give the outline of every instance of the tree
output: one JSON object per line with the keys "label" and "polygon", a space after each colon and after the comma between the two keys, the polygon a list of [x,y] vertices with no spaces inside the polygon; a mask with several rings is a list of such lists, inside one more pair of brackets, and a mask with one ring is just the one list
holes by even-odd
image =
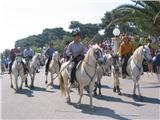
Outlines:
{"label": "tree", "polygon": [[125,23],[118,23],[114,22],[116,23],[112,22],[114,23],[111,22],[118,18],[122,16],[119,14],[115,14],[114,12],[116,11],[107,12],[109,11],[107,11],[102,19],[101,18],[102,23],[100,25],[102,29],[105,29],[104,36],[105,38],[110,39],[112,36],[113,38],[113,32],[114,28],[118,25],[119,29],[120,29],[121,33],[131,34],[136,32],[136,30],[134,26],[134,22],[132,21],[128,21]]}
{"label": "tree", "polygon": [[100,29],[100,26],[97,24],[90,24],[92,23],[83,24],[77,21],[71,21],[71,23],[69,27],[70,29],[74,29],[78,27],[80,28],[81,34],[81,38],[84,39],[86,37],[92,38],[95,34],[97,34]]}
{"label": "tree", "polygon": [[135,5],[122,5],[113,10],[112,9],[113,15],[114,16],[120,15],[116,18],[111,21],[108,25],[108,27],[112,25],[112,24],[121,23],[125,23],[129,21],[133,21],[136,25],[137,28],[139,32],[143,32],[152,35],[157,35],[160,30],[160,1],[132,1],[136,3]]}

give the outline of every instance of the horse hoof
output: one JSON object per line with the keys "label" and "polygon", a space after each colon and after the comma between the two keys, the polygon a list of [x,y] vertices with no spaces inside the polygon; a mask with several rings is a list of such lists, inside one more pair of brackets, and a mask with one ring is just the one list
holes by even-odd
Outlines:
{"label": "horse hoof", "polygon": [[90,106],[92,107],[90,108],[93,113],[95,111],[94,106]]}
{"label": "horse hoof", "polygon": [[11,85],[11,88],[13,88],[13,85]]}
{"label": "horse hoof", "polygon": [[118,95],[122,95],[121,91],[120,93],[119,91]]}
{"label": "horse hoof", "polygon": [[66,101],[68,103],[72,102],[71,101],[70,98],[67,98]]}
{"label": "horse hoof", "polygon": [[133,94],[133,98],[137,98],[137,95],[135,94]]}
{"label": "horse hoof", "polygon": [[30,85],[30,89],[33,89],[35,87],[32,85]]}
{"label": "horse hoof", "polygon": [[49,82],[45,81],[45,85],[46,84]]}
{"label": "horse hoof", "polygon": [[94,92],[94,96],[97,96],[97,94],[98,93]]}
{"label": "horse hoof", "polygon": [[116,92],[116,88],[115,89],[114,87],[113,92]]}
{"label": "horse hoof", "polygon": [[100,98],[102,95],[100,92],[99,94]]}
{"label": "horse hoof", "polygon": [[77,108],[80,108],[80,104],[78,102],[76,105]]}
{"label": "horse hoof", "polygon": [[28,87],[28,84],[25,84],[25,87]]}
{"label": "horse hoof", "polygon": [[141,96],[140,95],[139,99],[142,103],[143,101],[143,97]]}
{"label": "horse hoof", "polygon": [[18,88],[21,90],[22,90],[22,87]]}

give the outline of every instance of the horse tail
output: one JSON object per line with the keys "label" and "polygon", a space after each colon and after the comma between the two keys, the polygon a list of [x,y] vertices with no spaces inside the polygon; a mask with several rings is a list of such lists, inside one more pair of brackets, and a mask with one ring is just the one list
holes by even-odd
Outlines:
{"label": "horse tail", "polygon": [[60,85],[61,93],[64,94],[65,94],[64,81],[63,76],[61,74],[59,75]]}

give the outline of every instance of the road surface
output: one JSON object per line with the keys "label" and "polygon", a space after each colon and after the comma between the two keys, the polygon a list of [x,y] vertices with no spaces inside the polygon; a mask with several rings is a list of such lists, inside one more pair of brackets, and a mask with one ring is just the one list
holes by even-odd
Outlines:
{"label": "road surface", "polygon": [[10,79],[8,74],[1,75],[0,78],[1,88],[0,86],[1,96],[0,102],[1,108],[1,119],[120,119],[124,120],[133,119],[145,119],[152,120],[150,119],[156,120],[160,119],[160,83],[157,79],[156,75],[148,75],[145,72],[140,81],[141,88],[141,92],[144,97],[144,101],[140,102],[136,99],[132,99],[133,81],[129,79],[120,79],[121,89],[122,95],[120,96],[112,91],[113,86],[111,77],[104,76],[102,79],[102,97],[93,97],[94,110],[91,110],[89,104],[89,99],[88,95],[86,91],[84,91],[84,95],[82,99],[82,104],[80,108],[76,108],[76,102],[78,101],[79,97],[76,90],[73,87],[71,94],[71,104],[67,104],[65,101],[65,97],[61,95],[58,85],[59,81],[55,79],[55,84],[54,88],[49,88],[47,91],[46,89],[44,71],[44,67],[36,76],[35,84],[35,88],[32,90],[26,87],[16,93],[13,89],[10,88]]}

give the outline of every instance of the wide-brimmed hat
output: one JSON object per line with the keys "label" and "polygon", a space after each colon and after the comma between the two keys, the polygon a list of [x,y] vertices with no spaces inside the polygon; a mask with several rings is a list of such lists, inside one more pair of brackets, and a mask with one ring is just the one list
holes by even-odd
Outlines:
{"label": "wide-brimmed hat", "polygon": [[72,35],[73,37],[77,35],[80,35],[80,29],[78,28],[76,28],[72,30]]}

